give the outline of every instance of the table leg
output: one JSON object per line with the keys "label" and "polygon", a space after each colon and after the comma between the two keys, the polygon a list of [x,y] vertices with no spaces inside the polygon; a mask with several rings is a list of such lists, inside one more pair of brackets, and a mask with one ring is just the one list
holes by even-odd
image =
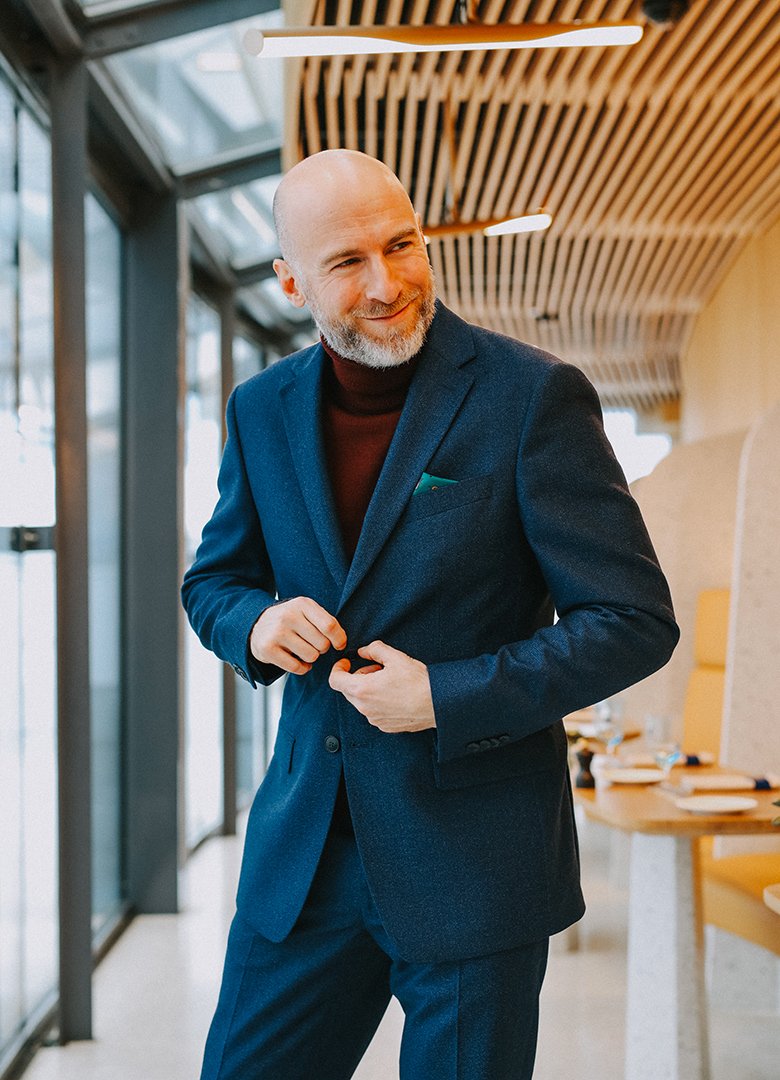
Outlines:
{"label": "table leg", "polygon": [[626,1080],[709,1080],[710,1073],[698,873],[694,845],[690,837],[633,833],[630,862],[626,1063]]}

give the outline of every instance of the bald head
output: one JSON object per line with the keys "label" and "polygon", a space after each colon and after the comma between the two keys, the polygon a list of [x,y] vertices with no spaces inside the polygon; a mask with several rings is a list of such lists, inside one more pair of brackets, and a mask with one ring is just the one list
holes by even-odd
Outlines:
{"label": "bald head", "polygon": [[414,211],[406,191],[390,168],[382,162],[361,152],[344,149],[324,150],[304,159],[289,171],[278,186],[273,202],[274,221],[283,258],[301,272],[301,238],[309,236],[313,221],[331,220],[346,208],[359,206],[367,200],[403,200],[413,220]]}
{"label": "bald head", "polygon": [[283,257],[273,264],[284,295],[296,308],[307,304],[323,338],[342,356],[377,368],[408,361],[420,348],[435,311],[435,291],[432,272],[418,218],[401,183],[386,165],[364,154],[347,150],[331,150],[318,153],[296,165],[279,185],[274,201],[274,216]]}

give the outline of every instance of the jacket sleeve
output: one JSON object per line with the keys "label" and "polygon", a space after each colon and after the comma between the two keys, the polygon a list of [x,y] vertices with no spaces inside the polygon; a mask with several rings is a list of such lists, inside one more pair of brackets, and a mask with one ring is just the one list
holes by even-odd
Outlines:
{"label": "jacket sleeve", "polygon": [[640,514],[605,435],[598,398],[587,378],[575,366],[554,363],[533,394],[523,425],[516,467],[516,488],[522,526],[545,579],[558,617],[555,623],[537,630],[526,639],[505,644],[496,653],[430,665],[429,673],[437,727],[437,755],[440,762],[507,745],[551,725],[566,714],[611,696],[666,664],[679,638],[669,591]]}
{"label": "jacket sleeve", "polygon": [[193,629],[204,645],[255,686],[257,681],[268,684],[284,673],[278,667],[257,663],[249,649],[249,638],[252,627],[264,610],[276,602],[274,579],[254,501],[250,490],[235,413],[235,390],[227,405],[227,439],[218,476],[219,497],[214,513],[204,529],[194,562],[185,575],[182,587],[182,600]]}

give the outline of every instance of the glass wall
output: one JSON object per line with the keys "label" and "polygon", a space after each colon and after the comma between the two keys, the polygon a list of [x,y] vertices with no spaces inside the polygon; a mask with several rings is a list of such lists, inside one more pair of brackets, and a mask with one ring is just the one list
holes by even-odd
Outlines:
{"label": "glass wall", "polygon": [[0,1058],[12,1047],[28,1020],[55,993],[58,973],[56,709],[54,502],[54,383],[53,376],[50,157],[48,138],[30,114],[22,109],[0,75],[0,462],[0,594],[4,603],[0,625],[0,835]]}
{"label": "glass wall", "polygon": [[[273,741],[269,742],[269,713],[270,699],[268,691],[261,689],[255,691],[244,679],[236,678],[236,767],[237,799],[239,807],[246,806],[251,800],[265,772]],[[242,336],[235,336],[233,347],[233,373],[235,386],[257,373],[266,365],[267,359],[263,347]]]}
{"label": "glass wall", "polygon": [[[197,296],[191,296],[187,313],[186,384],[184,445],[184,549],[185,567],[191,564],[204,525],[211,515],[217,498],[216,482],[222,446],[222,415],[220,325],[218,314]],[[185,630],[184,724],[184,797],[185,841],[189,849],[222,822],[223,741],[222,736],[222,664],[209,652],[203,648],[188,625]]]}
{"label": "glass wall", "polygon": [[119,915],[123,898],[122,833],[122,797],[123,789],[120,666],[121,584],[121,466],[120,409],[121,387],[121,269],[122,247],[120,230],[95,197],[88,196],[86,208],[88,488],[88,522],[90,606],[89,633],[91,691],[93,932],[97,935]]}

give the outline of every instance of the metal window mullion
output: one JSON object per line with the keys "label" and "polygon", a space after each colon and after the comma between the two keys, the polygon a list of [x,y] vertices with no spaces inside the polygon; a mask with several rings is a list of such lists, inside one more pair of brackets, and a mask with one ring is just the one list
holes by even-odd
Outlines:
{"label": "metal window mullion", "polygon": [[91,978],[92,972],[91,925],[92,889],[91,858],[91,765],[89,641],[86,365],[85,205],[87,165],[87,73],[84,63],[61,61],[51,68],[52,234],[54,325],[56,501],[57,524],[57,646],[60,978],[60,1041],[92,1038]]}
{"label": "metal window mullion", "polygon": [[144,913],[172,913],[177,911],[180,822],[179,794],[182,684],[181,607],[179,602],[181,515],[181,435],[179,420],[182,404],[183,340],[182,311],[184,252],[176,198],[145,191],[126,235],[125,403],[124,548],[124,658],[126,781],[126,835],[128,899],[135,910]]}

